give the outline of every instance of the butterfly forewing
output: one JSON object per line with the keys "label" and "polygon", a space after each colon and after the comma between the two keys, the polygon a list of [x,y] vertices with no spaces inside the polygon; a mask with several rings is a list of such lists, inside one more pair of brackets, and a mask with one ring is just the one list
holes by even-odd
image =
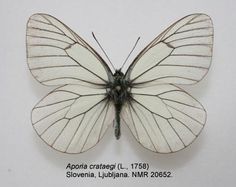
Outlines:
{"label": "butterfly forewing", "polygon": [[111,72],[107,65],[102,59],[87,43],[64,24],[52,16],[45,14],[35,14],[30,17],[27,26],[27,56],[29,68],[36,79],[41,83],[45,85],[53,85],[76,84],[81,84],[85,85],[89,84],[96,85],[105,85],[109,80],[109,75]]}
{"label": "butterfly forewing", "polygon": [[188,16],[187,16],[173,24],[149,44],[136,58],[129,68],[126,74],[126,78],[134,84],[139,84],[146,83],[146,85],[150,84],[163,83],[186,84],[192,84],[201,80],[208,71],[211,62],[213,41],[213,28],[211,18],[204,14],[193,14]]}

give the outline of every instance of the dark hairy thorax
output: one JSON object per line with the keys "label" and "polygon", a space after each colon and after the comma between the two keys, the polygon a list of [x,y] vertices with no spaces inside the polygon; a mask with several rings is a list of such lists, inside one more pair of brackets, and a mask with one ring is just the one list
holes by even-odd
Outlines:
{"label": "dark hairy thorax", "polygon": [[131,97],[131,92],[130,94],[131,86],[130,82],[125,79],[125,75],[120,71],[122,70],[116,70],[116,72],[114,73],[112,82],[109,82],[107,86],[107,95],[108,99],[112,101],[114,103],[115,109],[115,135],[116,139],[119,139],[121,134],[120,129],[120,114],[123,106],[125,102],[130,101]]}
{"label": "dark hairy thorax", "polygon": [[131,95],[130,90],[131,90],[131,86],[130,82],[125,79],[125,75],[120,71],[122,70],[116,70],[116,71],[113,76],[114,80],[107,85],[107,90],[108,98],[114,102],[115,106],[117,106],[121,105],[122,106],[126,101],[130,99]]}

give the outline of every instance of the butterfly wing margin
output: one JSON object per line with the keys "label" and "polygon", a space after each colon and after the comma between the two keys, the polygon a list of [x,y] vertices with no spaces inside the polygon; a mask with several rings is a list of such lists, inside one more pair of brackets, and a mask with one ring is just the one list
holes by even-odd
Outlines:
{"label": "butterfly wing margin", "polygon": [[173,24],[162,33],[140,52],[128,69],[126,73],[126,79],[131,81],[134,84],[142,84],[146,83],[146,85],[161,83],[186,84],[193,84],[199,82],[207,73],[211,63],[213,43],[213,26],[211,18],[207,15],[203,14],[192,14],[181,19]]}
{"label": "butterfly wing margin", "polygon": [[26,40],[27,52],[27,59],[29,68],[33,76],[41,83],[45,85],[81,84],[85,85],[89,84],[98,85],[103,85],[110,79],[111,71],[108,66],[95,50],[91,47],[80,37],[67,26],[57,19],[52,16],[45,14],[34,14],[29,19],[27,26]]}
{"label": "butterfly wing margin", "polygon": [[121,117],[124,122],[129,128],[136,139],[142,146],[152,151],[160,153],[172,153],[180,150],[188,146],[195,140],[202,130],[206,121],[206,111],[200,103],[182,89],[173,85],[164,84],[160,85],[144,88],[146,89],[138,88],[133,88],[132,91],[133,101],[127,102],[122,111]]}
{"label": "butterfly wing margin", "polygon": [[86,151],[96,145],[103,136],[105,132],[114,119],[114,105],[106,98],[104,89],[95,89],[79,85],[65,85],[54,90],[41,100],[32,110],[32,123],[35,130],[41,139],[47,144],[58,151],[66,153],[80,153]]}

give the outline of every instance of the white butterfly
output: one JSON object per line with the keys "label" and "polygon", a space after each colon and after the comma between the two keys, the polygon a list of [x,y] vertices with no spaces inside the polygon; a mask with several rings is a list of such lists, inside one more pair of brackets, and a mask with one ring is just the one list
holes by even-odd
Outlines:
{"label": "white butterfly", "polygon": [[179,151],[193,142],[202,130],[206,121],[206,112],[201,104],[191,96],[174,84],[193,84],[199,82],[207,73],[211,63],[213,39],[213,28],[211,18],[204,14],[193,14],[185,17],[170,26],[141,51],[131,64],[124,75],[120,69],[113,73],[100,55],[79,36],[68,27],[57,19],[47,14],[35,14],[30,17],[27,26],[27,55],[29,68],[33,76],[41,83],[48,86],[59,86],[40,101],[32,110],[32,124],[40,138],[53,148],[59,151],[67,153],[80,153],[88,150],[97,144],[113,121],[115,122],[115,135],[118,140],[120,136],[120,118],[127,125],[138,142],[149,150],[160,153],[169,153]]}

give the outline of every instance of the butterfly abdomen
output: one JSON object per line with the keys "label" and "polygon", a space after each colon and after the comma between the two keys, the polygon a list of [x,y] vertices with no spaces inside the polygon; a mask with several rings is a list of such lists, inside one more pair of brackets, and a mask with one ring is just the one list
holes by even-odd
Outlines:
{"label": "butterfly abdomen", "polygon": [[115,113],[116,111],[115,118],[115,128],[114,126],[115,130],[115,136],[117,140],[119,139],[121,135],[120,124],[120,115],[122,107],[123,106],[118,104],[116,105],[115,106]]}

